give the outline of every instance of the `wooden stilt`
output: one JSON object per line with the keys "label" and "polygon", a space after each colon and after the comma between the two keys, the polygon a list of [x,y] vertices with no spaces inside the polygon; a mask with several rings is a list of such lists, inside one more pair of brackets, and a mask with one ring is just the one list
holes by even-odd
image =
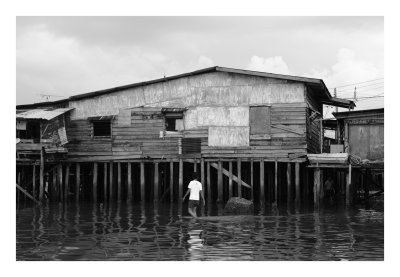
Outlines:
{"label": "wooden stilt", "polygon": [[121,201],[122,194],[121,177],[121,164],[119,161],[117,164],[117,191],[118,189],[117,194],[117,201]]}
{"label": "wooden stilt", "polygon": [[127,201],[131,202],[133,198],[132,187],[132,165],[129,161],[127,165],[128,166],[127,171],[127,184],[128,188],[127,197]]}
{"label": "wooden stilt", "polygon": [[232,172],[233,168],[232,165],[232,161],[230,161],[229,164],[229,198],[233,197],[233,183]]}
{"label": "wooden stilt", "polygon": [[76,163],[76,177],[75,198],[76,202],[79,202],[80,190],[80,164],[78,163]]}
{"label": "wooden stilt", "polygon": [[260,161],[260,203],[263,204],[265,203],[265,182],[264,177],[265,179],[264,166],[264,161],[262,158]]}
{"label": "wooden stilt", "polygon": [[251,201],[254,201],[254,166],[253,159],[251,159],[250,162],[250,178],[251,194]]}
{"label": "wooden stilt", "polygon": [[140,164],[140,183],[141,199],[140,197],[141,202],[145,202],[145,171],[144,164],[142,161]]}
{"label": "wooden stilt", "polygon": [[51,199],[54,201],[58,201],[59,196],[58,193],[57,186],[58,188],[57,181],[57,169],[55,166],[52,171],[52,178],[51,195]]}
{"label": "wooden stilt", "polygon": [[223,187],[222,180],[223,182],[222,167],[222,162],[220,161],[218,161],[218,181],[217,186],[218,192],[217,203],[219,203],[223,202]]}
{"label": "wooden stilt", "polygon": [[319,208],[319,204],[320,198],[319,199],[320,185],[321,180],[320,177],[320,170],[319,168],[315,168],[314,171],[314,190],[313,188],[314,194],[314,206],[317,210]]}
{"label": "wooden stilt", "polygon": [[346,178],[346,205],[350,205],[351,203],[351,185],[351,179],[352,171],[351,164],[349,164],[348,173],[347,171]]}
{"label": "wooden stilt", "polygon": [[64,201],[67,202],[68,202],[69,192],[69,181],[70,169],[70,165],[68,164],[66,165],[65,182],[64,197]]}
{"label": "wooden stilt", "polygon": [[197,159],[195,159],[194,162],[194,172],[197,172]]}
{"label": "wooden stilt", "polygon": [[93,189],[92,187],[93,202],[95,203],[97,202],[97,198],[98,182],[98,163],[95,162],[93,165]]}
{"label": "wooden stilt", "polygon": [[114,199],[113,188],[114,190],[113,179],[113,162],[110,162],[110,166],[109,179],[109,200],[111,203]]}
{"label": "wooden stilt", "polygon": [[62,166],[61,162],[58,166],[58,179],[59,189],[60,201],[63,202],[64,202],[63,195],[63,173]]}
{"label": "wooden stilt", "polygon": [[183,163],[182,159],[179,159],[179,183],[178,194],[178,198],[179,202],[182,202],[183,194]]}
{"label": "wooden stilt", "polygon": [[211,203],[211,184],[210,167],[210,162],[207,162],[207,199],[208,203]]}
{"label": "wooden stilt", "polygon": [[169,185],[170,189],[170,202],[173,203],[174,199],[174,188],[173,184],[174,178],[173,179],[174,175],[174,165],[173,161],[170,161],[170,181]]}
{"label": "wooden stilt", "polygon": [[200,162],[201,178],[201,182],[204,190],[205,180],[204,164],[204,160],[202,157]]}
{"label": "wooden stilt", "polygon": [[321,169],[320,172],[320,180],[319,195],[319,203],[322,203],[324,195],[323,186],[324,174],[324,170]]}
{"label": "wooden stilt", "polygon": [[107,163],[104,163],[104,178],[103,183],[104,181],[103,186],[103,202],[105,203],[107,200],[107,194],[108,190],[107,181],[108,181],[107,174]]}
{"label": "wooden stilt", "polygon": [[300,163],[296,163],[295,166],[295,186],[296,196],[295,194],[296,199],[295,201],[297,206],[300,205],[300,198],[301,200],[300,191]]}
{"label": "wooden stilt", "polygon": [[287,163],[287,204],[290,205],[292,200],[292,190],[291,173],[291,163]]}
{"label": "wooden stilt", "polygon": [[278,203],[278,163],[279,162],[275,161],[275,171],[274,186],[275,184],[274,189],[274,201],[276,207]]}
{"label": "wooden stilt", "polygon": [[156,162],[154,164],[154,195],[154,199],[153,199],[155,203],[158,202],[159,196],[159,164],[160,163]]}
{"label": "wooden stilt", "polygon": [[242,188],[241,171],[241,161],[240,157],[237,161],[238,177],[238,197],[242,197]]}
{"label": "wooden stilt", "polygon": [[36,167],[37,166],[33,165],[33,170],[32,175],[33,173],[32,189],[32,194],[35,199],[36,195]]}
{"label": "wooden stilt", "polygon": [[40,167],[40,174],[39,178],[40,178],[39,196],[39,201],[41,201],[43,200],[44,190],[44,149],[42,146],[41,150]]}

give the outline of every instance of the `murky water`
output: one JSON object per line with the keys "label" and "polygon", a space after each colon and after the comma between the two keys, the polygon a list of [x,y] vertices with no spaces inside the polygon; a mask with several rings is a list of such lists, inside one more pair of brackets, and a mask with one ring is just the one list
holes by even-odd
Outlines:
{"label": "murky water", "polygon": [[17,260],[170,260],[178,261],[185,260],[362,260],[384,260],[384,220],[383,211],[360,208],[350,210],[340,209],[325,209],[318,213],[310,212],[288,214],[281,210],[279,214],[272,215],[268,212],[258,210],[254,216],[222,216],[222,208],[215,205],[203,210],[201,214],[211,216],[203,219],[192,219],[187,216],[187,202],[181,206],[174,204],[144,205],[123,203],[110,205],[76,204],[70,203],[20,209],[17,211],[16,242]]}

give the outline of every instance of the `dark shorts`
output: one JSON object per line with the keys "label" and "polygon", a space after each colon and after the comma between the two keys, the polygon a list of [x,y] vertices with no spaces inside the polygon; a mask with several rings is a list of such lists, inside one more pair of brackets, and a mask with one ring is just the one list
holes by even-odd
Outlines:
{"label": "dark shorts", "polygon": [[189,208],[193,209],[194,208],[199,206],[200,202],[199,200],[189,200]]}

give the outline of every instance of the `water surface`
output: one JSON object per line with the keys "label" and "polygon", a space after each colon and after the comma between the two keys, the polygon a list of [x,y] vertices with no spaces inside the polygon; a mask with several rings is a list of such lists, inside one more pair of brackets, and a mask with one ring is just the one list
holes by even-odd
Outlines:
{"label": "water surface", "polygon": [[257,210],[254,216],[223,216],[221,207],[214,205],[202,210],[202,215],[210,217],[202,219],[192,219],[187,216],[187,202],[182,205],[174,204],[130,204],[124,203],[104,204],[53,204],[40,207],[29,207],[17,210],[16,221],[16,260],[127,260],[131,261],[164,260],[182,261],[191,260],[261,260],[265,261],[278,260],[384,260],[384,221],[383,210],[356,208],[349,210],[339,208],[323,209],[319,212],[305,212],[289,213],[282,211],[272,213],[268,210]]}

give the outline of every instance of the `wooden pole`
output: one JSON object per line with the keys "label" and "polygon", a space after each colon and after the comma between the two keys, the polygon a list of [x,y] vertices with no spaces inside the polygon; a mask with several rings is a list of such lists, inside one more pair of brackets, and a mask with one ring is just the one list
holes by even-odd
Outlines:
{"label": "wooden pole", "polygon": [[97,184],[98,178],[98,163],[95,162],[93,165],[93,190],[92,192],[93,196],[93,200],[96,204],[97,200],[97,192],[98,182]]}
{"label": "wooden pole", "polygon": [[351,177],[352,171],[351,164],[349,164],[348,172],[346,178],[346,205],[350,205],[351,201]]}
{"label": "wooden pole", "polygon": [[251,180],[250,178],[251,192],[251,201],[254,201],[254,167],[253,169],[254,165],[253,160],[252,158],[250,161],[250,176]]}
{"label": "wooden pole", "polygon": [[201,159],[200,165],[201,175],[201,182],[204,190],[205,180],[204,164],[204,160],[202,157]]}
{"label": "wooden pole", "polygon": [[154,164],[154,201],[155,203],[158,202],[159,196],[159,164],[160,163],[156,162]]}
{"label": "wooden pole", "polygon": [[127,165],[128,166],[127,173],[127,180],[128,190],[127,201],[131,202],[133,197],[132,190],[132,165],[129,161]]}
{"label": "wooden pole", "polygon": [[275,174],[274,178],[275,176],[274,185],[275,185],[274,190],[275,205],[277,205],[278,199],[278,163],[279,162],[275,161]]}
{"label": "wooden pole", "polygon": [[291,173],[291,163],[287,163],[287,203],[288,205],[291,204],[292,199],[292,195],[291,190],[292,190]]}
{"label": "wooden pole", "polygon": [[55,166],[52,171],[52,181],[51,196],[52,200],[58,200],[59,197],[57,187],[57,169]]}
{"label": "wooden pole", "polygon": [[80,163],[76,163],[76,183],[75,194],[75,198],[76,202],[79,202],[80,186]]}
{"label": "wooden pole", "polygon": [[179,202],[181,202],[183,197],[183,163],[182,159],[179,159],[179,183],[178,194],[179,192],[178,198]]}
{"label": "wooden pole", "polygon": [[173,179],[174,175],[174,162],[172,161],[170,161],[170,185],[169,183],[170,187],[170,202],[173,203],[174,193],[173,185],[174,177]]}
{"label": "wooden pole", "polygon": [[64,201],[63,196],[63,173],[62,166],[61,162],[58,166],[58,177],[59,189],[60,201],[62,202]]}
{"label": "wooden pole", "polygon": [[110,166],[109,179],[109,200],[111,203],[114,199],[113,192],[113,162],[110,162]]}
{"label": "wooden pole", "polygon": [[223,187],[222,180],[223,182],[222,169],[222,162],[220,161],[218,161],[218,181],[217,186],[218,192],[217,203],[219,203],[223,202]]}
{"label": "wooden pole", "polygon": [[36,167],[37,166],[33,165],[33,176],[32,189],[32,193],[33,197],[36,197],[36,179],[35,181],[36,177]]}
{"label": "wooden pole", "polygon": [[320,197],[319,199],[320,181],[320,169],[315,167],[314,172],[314,207],[318,209],[319,207],[319,203]]}
{"label": "wooden pole", "polygon": [[233,195],[233,184],[232,174],[233,166],[232,168],[232,163],[230,160],[229,165],[229,197],[230,199]]}
{"label": "wooden pole", "polygon": [[197,159],[195,159],[194,162],[194,172],[197,172]]}
{"label": "wooden pole", "polygon": [[296,200],[295,199],[296,205],[299,205],[301,200],[300,191],[300,163],[295,163],[295,184],[296,196],[295,194]]}
{"label": "wooden pole", "polygon": [[117,195],[117,201],[121,201],[122,192],[121,183],[121,164],[119,161],[117,164],[117,183],[118,181],[117,186],[117,190],[118,188]]}
{"label": "wooden pole", "polygon": [[44,149],[42,146],[41,150],[40,165],[40,179],[39,196],[39,201],[41,201],[43,200],[44,190]]}
{"label": "wooden pole", "polygon": [[264,204],[265,200],[265,183],[264,176],[265,178],[264,167],[264,161],[262,158],[260,161],[260,203],[263,204]]}
{"label": "wooden pole", "polygon": [[319,199],[319,203],[322,203],[324,194],[323,187],[324,174],[324,170],[321,169],[320,172],[320,183],[318,191]]}
{"label": "wooden pole", "polygon": [[211,202],[211,185],[210,168],[210,162],[207,162],[207,200],[210,204]]}
{"label": "wooden pole", "polygon": [[107,179],[107,163],[104,163],[104,178],[103,178],[104,180],[103,187],[104,185],[103,190],[103,202],[105,203],[107,200],[107,194],[108,190],[107,181],[108,177]]}
{"label": "wooden pole", "polygon": [[67,164],[66,167],[65,179],[65,183],[64,198],[65,202],[68,202],[69,188],[69,182],[70,168],[70,164]]}
{"label": "wooden pole", "polygon": [[241,171],[241,160],[239,157],[237,161],[238,177],[238,197],[242,197],[242,188]]}
{"label": "wooden pole", "polygon": [[140,164],[140,184],[141,198],[141,202],[145,202],[145,171],[144,164],[142,161]]}

